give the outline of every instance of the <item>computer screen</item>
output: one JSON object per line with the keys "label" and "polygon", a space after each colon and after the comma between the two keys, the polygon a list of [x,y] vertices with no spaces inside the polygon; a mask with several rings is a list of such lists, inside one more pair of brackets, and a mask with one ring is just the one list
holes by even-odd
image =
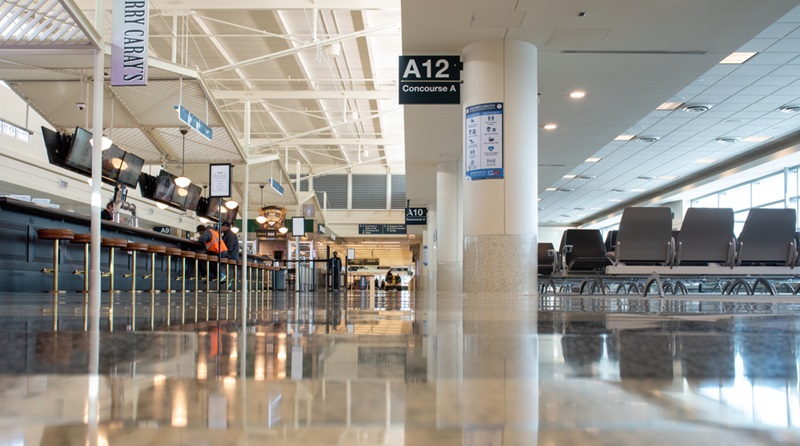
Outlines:
{"label": "computer screen", "polygon": [[63,165],[65,161],[69,147],[65,147],[64,142],[60,133],[43,126],[41,128],[43,137],[47,152],[49,163],[55,165]]}
{"label": "computer screen", "polygon": [[69,151],[66,159],[65,164],[79,171],[89,174],[91,174],[92,145],[89,143],[92,138],[92,134],[83,128],[77,127],[75,131]]}
{"label": "computer screen", "polygon": [[126,152],[113,143],[109,148],[103,151],[102,156],[102,175],[105,179],[116,180],[118,174],[123,165]]}
{"label": "computer screen", "polygon": [[116,178],[116,181],[131,188],[136,188],[144,164],[144,160],[138,156],[126,151],[121,167]]}
{"label": "computer screen", "polygon": [[175,176],[165,170],[161,170],[157,179],[156,188],[152,198],[167,203],[172,203],[172,200],[175,189],[175,184],[174,182]]}
{"label": "computer screen", "polygon": [[194,184],[191,184],[188,189],[188,195],[185,200],[184,209],[192,211],[197,211],[198,207],[198,203],[202,192],[202,188]]}
{"label": "computer screen", "polygon": [[221,198],[209,198],[209,203],[208,208],[206,212],[206,217],[218,220],[220,219],[220,215]]}

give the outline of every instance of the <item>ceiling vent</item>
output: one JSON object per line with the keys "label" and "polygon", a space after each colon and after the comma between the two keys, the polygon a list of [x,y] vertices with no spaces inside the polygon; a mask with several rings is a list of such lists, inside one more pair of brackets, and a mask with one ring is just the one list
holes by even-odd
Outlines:
{"label": "ceiling vent", "polygon": [[648,143],[653,143],[659,140],[661,138],[657,136],[641,136],[634,139],[636,140],[636,141]]}
{"label": "ceiling vent", "polygon": [[796,113],[800,112],[800,105],[785,105],[781,107],[778,110],[784,113]]}
{"label": "ceiling vent", "polygon": [[578,175],[580,176],[576,176],[574,179],[587,181],[592,180],[593,180],[597,177],[593,176],[588,176]]}
{"label": "ceiling vent", "polygon": [[736,143],[740,141],[739,138],[727,137],[720,137],[715,139],[715,141],[721,144],[731,144]]}
{"label": "ceiling vent", "polygon": [[616,193],[624,193],[627,191],[620,189],[612,189],[611,192]]}
{"label": "ceiling vent", "polygon": [[574,189],[561,188],[557,188],[556,191],[569,193],[574,192]]}
{"label": "ceiling vent", "polygon": [[708,111],[712,106],[711,105],[691,104],[693,105],[688,105],[683,108],[683,111],[690,113],[700,113]]}
{"label": "ceiling vent", "polygon": [[655,179],[654,177],[650,176],[638,176],[637,179],[646,181],[650,181]]}

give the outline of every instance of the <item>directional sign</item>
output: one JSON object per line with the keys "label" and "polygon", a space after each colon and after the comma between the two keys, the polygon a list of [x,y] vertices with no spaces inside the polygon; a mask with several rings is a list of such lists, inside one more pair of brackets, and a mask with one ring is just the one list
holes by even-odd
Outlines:
{"label": "directional sign", "polygon": [[195,130],[211,142],[214,131],[209,126],[194,115],[181,105],[173,107],[178,111],[179,119]]}
{"label": "directional sign", "polygon": [[399,71],[399,104],[460,104],[460,81],[461,62],[459,56],[400,56]]}
{"label": "directional sign", "polygon": [[410,207],[405,208],[405,225],[427,225],[427,208],[418,207],[414,208]]}
{"label": "directional sign", "polygon": [[361,235],[403,235],[407,234],[407,229],[405,224],[358,224],[358,233]]}

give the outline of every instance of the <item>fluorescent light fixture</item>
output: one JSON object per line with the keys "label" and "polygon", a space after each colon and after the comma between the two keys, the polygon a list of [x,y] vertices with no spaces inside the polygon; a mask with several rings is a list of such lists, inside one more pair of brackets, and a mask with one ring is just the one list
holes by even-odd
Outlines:
{"label": "fluorescent light fixture", "polygon": [[678,176],[658,176],[657,179],[660,180],[673,180],[678,178]]}
{"label": "fluorescent light fixture", "polygon": [[683,105],[683,102],[669,101],[663,103],[656,108],[656,110],[674,110],[678,108],[682,105]]}
{"label": "fluorescent light fixture", "polygon": [[596,163],[602,160],[602,158],[598,157],[590,157],[585,160],[585,162],[590,163]]}
{"label": "fluorescent light fixture", "polygon": [[647,191],[647,189],[639,188],[633,188],[635,189],[630,189],[629,192],[643,192]]}
{"label": "fluorescent light fixture", "polygon": [[716,159],[699,159],[694,161],[695,164],[709,164],[713,163],[717,161]]}
{"label": "fluorescent light fixture", "polygon": [[576,99],[584,98],[586,96],[586,92],[584,91],[578,90],[574,90],[576,91],[572,91],[569,95],[571,98]]}
{"label": "fluorescent light fixture", "polygon": [[558,189],[551,187],[549,187],[544,190],[548,191],[555,191]]}
{"label": "fluorescent light fixture", "polygon": [[735,52],[732,53],[721,61],[720,60],[720,64],[742,64],[746,62],[751,58],[759,53],[756,52]]}
{"label": "fluorescent light fixture", "polygon": [[546,124],[542,127],[546,130],[553,130],[557,128],[557,124],[553,123],[549,123],[547,124]]}
{"label": "fluorescent light fixture", "polygon": [[764,142],[770,139],[772,137],[768,136],[751,136],[746,138],[742,139],[743,142],[755,143],[759,143]]}
{"label": "fluorescent light fixture", "polygon": [[576,175],[572,174],[568,174],[563,176],[564,179],[572,179],[576,178]]}
{"label": "fluorescent light fixture", "polygon": [[593,207],[588,209],[594,211],[602,210],[604,208]]}
{"label": "fluorescent light fixture", "polygon": [[614,139],[617,141],[629,141],[633,139],[637,135],[627,134],[623,134],[618,136]]}
{"label": "fluorescent light fixture", "polygon": [[624,200],[620,199],[609,199],[606,201],[611,202],[621,202]]}

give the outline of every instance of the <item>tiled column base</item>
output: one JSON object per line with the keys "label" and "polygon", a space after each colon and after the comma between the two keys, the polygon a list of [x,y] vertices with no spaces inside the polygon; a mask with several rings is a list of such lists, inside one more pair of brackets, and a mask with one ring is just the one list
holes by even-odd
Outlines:
{"label": "tiled column base", "polygon": [[462,292],[462,272],[463,266],[461,262],[439,262],[437,265],[437,292]]}
{"label": "tiled column base", "polygon": [[537,290],[537,237],[532,235],[486,235],[482,236],[466,236],[464,240],[463,293],[488,293],[535,294]]}

